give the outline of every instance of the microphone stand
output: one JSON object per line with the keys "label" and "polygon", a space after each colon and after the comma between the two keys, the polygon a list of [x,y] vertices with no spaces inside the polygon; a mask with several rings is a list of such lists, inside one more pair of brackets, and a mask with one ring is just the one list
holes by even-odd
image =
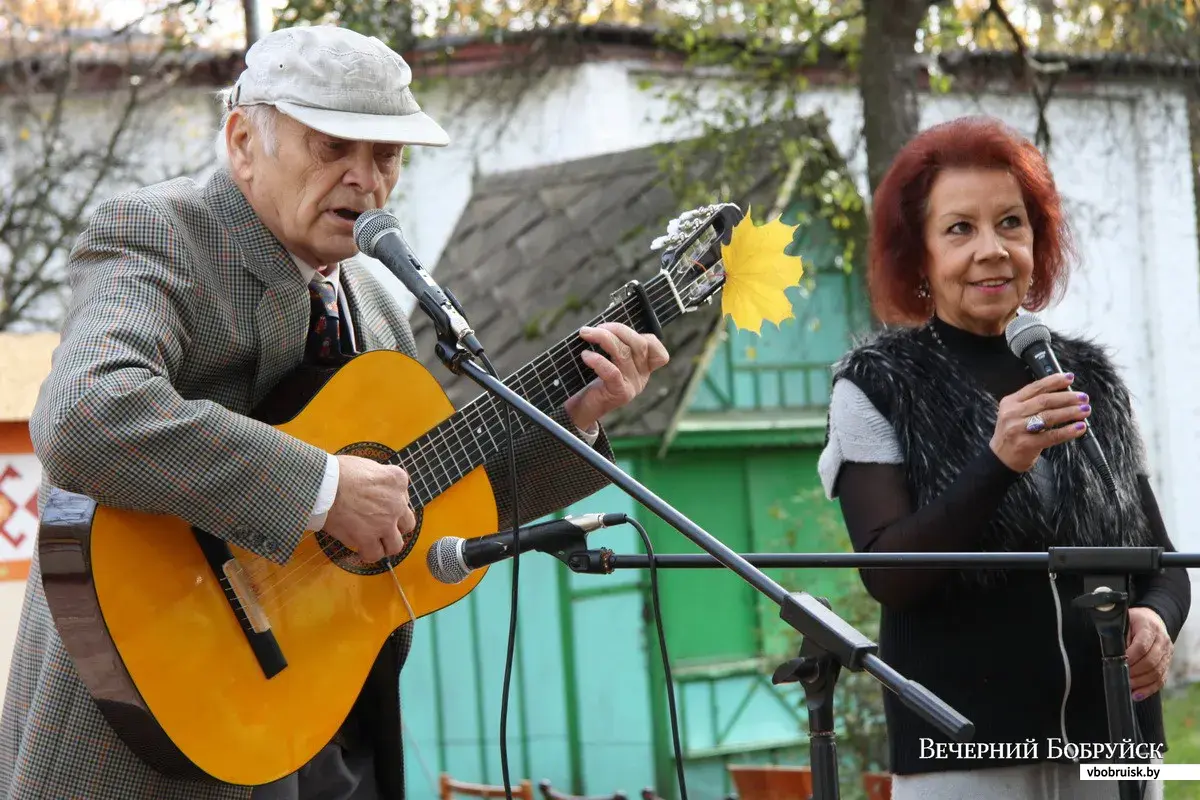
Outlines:
{"label": "microphone stand", "polygon": [[831,611],[826,603],[805,592],[789,592],[751,563],[704,530],[474,362],[445,323],[435,318],[439,338],[435,348],[437,356],[453,374],[464,375],[541,427],[621,489],[710,554],[721,566],[728,568],[780,607],[780,617],[803,636],[804,644],[798,658],[780,667],[776,674],[778,681],[800,680],[810,700],[809,715],[813,745],[814,800],[837,800],[839,793],[833,735],[832,693],[840,668],[869,673],[921,717],[958,743],[972,740],[974,725],[920,684],[905,678],[877,656],[878,646]]}
{"label": "microphone stand", "polygon": [[[1130,742],[1136,755],[1140,743],[1132,703],[1128,664],[1125,652],[1132,575],[1156,573],[1166,567],[1200,567],[1200,554],[1165,552],[1162,547],[1050,547],[1047,552],[1021,553],[910,553],[746,554],[745,561],[762,568],[819,568],[838,567],[873,568],[1019,569],[1082,575],[1083,592],[1072,600],[1072,605],[1088,610],[1099,637],[1110,743]],[[805,663],[807,637],[794,670],[783,675],[777,669],[773,682],[797,679],[804,681],[815,675],[812,685],[805,683],[812,727],[815,714],[821,730],[832,730],[832,720],[824,715],[828,701],[821,696],[836,681],[837,665],[825,665],[823,673],[810,660],[823,658],[819,650]],[[648,555],[619,555],[606,548],[589,549],[585,541],[579,548],[554,554],[575,573],[609,574],[616,569],[648,569],[652,563]],[[721,562],[703,554],[654,555],[654,568],[721,568]],[[1139,800],[1144,793],[1141,780],[1119,780],[1120,800]],[[1133,755],[1110,763],[1139,763]],[[823,739],[814,740],[814,782],[817,768],[815,748]]]}

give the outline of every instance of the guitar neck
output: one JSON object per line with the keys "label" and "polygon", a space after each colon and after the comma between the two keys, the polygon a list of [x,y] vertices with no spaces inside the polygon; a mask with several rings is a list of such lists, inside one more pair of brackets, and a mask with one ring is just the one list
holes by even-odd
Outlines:
{"label": "guitar neck", "polygon": [[[389,462],[403,467],[410,476],[410,500],[415,508],[425,506],[473,470],[487,462],[505,446],[504,425],[505,402],[485,392],[396,454]],[[554,345],[504,380],[505,385],[544,413],[552,413],[594,378],[580,357],[584,350],[603,350],[573,334]],[[608,308],[588,323],[592,328],[608,321],[622,323],[642,334],[653,330],[639,297],[634,295]],[[661,273],[643,286],[659,323],[663,326],[683,315],[670,283]],[[514,409],[510,417],[514,437],[536,424]]]}

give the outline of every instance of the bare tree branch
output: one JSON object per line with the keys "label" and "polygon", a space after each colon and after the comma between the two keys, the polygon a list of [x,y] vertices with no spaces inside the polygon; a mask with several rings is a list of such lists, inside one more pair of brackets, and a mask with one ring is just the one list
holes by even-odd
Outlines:
{"label": "bare tree branch", "polygon": [[[157,105],[165,101],[178,84],[177,49],[173,36],[147,36],[130,27],[80,36],[65,14],[59,29],[49,31],[47,25],[9,24],[3,50],[9,57],[0,64],[0,99],[16,137],[7,143],[9,172],[0,200],[0,331],[18,324],[36,327],[53,326],[61,309],[53,308],[52,297],[63,290],[65,259],[102,193],[147,182],[147,131]],[[88,90],[97,71],[115,72],[118,89],[105,91],[101,103]],[[195,4],[195,0],[176,0],[159,9],[163,14],[178,14]],[[183,171],[192,175],[211,162],[208,157]],[[29,31],[38,30],[37,48],[30,46]]]}
{"label": "bare tree branch", "polygon": [[981,28],[989,16],[994,16],[1009,35],[1018,58],[1016,67],[1018,79],[1028,82],[1035,105],[1036,118],[1035,144],[1047,154],[1053,142],[1046,113],[1060,76],[1065,72],[1063,65],[1047,64],[1037,61],[1031,54],[1025,38],[1001,4],[1000,0],[989,0],[989,4],[980,15],[976,23],[976,29]]}

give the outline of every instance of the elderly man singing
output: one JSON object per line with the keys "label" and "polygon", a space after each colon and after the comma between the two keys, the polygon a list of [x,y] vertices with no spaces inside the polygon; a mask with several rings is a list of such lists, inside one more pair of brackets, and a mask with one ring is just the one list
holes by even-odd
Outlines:
{"label": "elderly man singing", "polygon": [[[416,523],[407,496],[410,477],[403,469],[352,456],[328,454],[249,415],[281,376],[304,363],[325,364],[383,347],[416,356],[413,338],[402,307],[355,257],[354,222],[359,212],[382,207],[398,181],[405,145],[445,146],[449,136],[415,103],[406,61],[377,40],[332,26],[274,31],[248,50],[245,71],[224,97],[223,164],[204,185],[178,179],[115,197],[100,205],[74,248],[68,266],[73,296],[60,343],[31,421],[32,439],[45,471],[42,499],[52,486],[86,495],[103,505],[170,514],[275,563],[285,563],[306,531],[323,530],[369,561],[397,554]],[[0,728],[0,788],[6,798],[86,798],[90,800],[200,800],[206,798],[361,800],[404,796],[398,675],[412,640],[408,624],[389,639],[341,732],[300,771],[260,787],[223,786],[165,778],[141,762],[112,731],[82,682],[50,616],[36,556],[29,577]],[[616,324],[580,332],[608,355],[584,353],[595,379],[553,413],[557,420],[610,459],[612,455],[599,421],[637,395],[668,357],[660,341]],[[516,441],[523,522],[555,511],[601,488],[603,480],[545,432],[524,432]],[[487,464],[503,525],[510,521],[505,450]]]}

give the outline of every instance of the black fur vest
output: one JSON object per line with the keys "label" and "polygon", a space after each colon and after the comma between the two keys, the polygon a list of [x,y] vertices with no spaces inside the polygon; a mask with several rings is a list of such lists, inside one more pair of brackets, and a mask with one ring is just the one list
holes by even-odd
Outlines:
{"label": "black fur vest", "polygon": [[[1056,334],[1052,345],[1063,369],[1076,375],[1072,389],[1088,393],[1093,410],[1089,421],[1114,473],[1119,496],[1111,498],[1082,449],[1074,441],[1044,450],[1034,470],[1021,475],[1010,488],[988,528],[980,532],[979,550],[1038,552],[1053,546],[1152,546],[1152,535],[1140,502],[1136,475],[1145,471],[1144,450],[1132,413],[1129,392],[1104,350],[1092,342]],[[969,461],[990,445],[999,403],[966,370],[955,357],[934,341],[926,328],[885,330],[835,364],[834,379],[849,378],[867,394],[896,431],[907,474],[907,485],[917,507],[930,503],[946,489]],[[1001,578],[995,572],[971,571],[960,576],[969,583],[988,584]]]}

